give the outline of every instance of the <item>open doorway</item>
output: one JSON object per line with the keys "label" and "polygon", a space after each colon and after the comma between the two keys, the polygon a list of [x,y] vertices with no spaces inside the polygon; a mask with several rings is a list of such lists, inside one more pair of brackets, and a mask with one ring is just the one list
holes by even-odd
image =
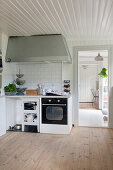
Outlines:
{"label": "open doorway", "polygon": [[92,50],[88,51],[78,51],[78,76],[79,104],[79,113],[78,122],[79,126],[84,126],[103,127],[107,127],[108,125],[108,50]]}

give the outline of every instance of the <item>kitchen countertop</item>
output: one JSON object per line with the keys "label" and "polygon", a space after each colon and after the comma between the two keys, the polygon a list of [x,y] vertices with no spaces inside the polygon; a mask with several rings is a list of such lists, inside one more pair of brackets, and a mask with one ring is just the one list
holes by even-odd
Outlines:
{"label": "kitchen countertop", "polygon": [[16,95],[12,96],[4,96],[7,98],[70,98],[71,96],[72,95],[62,96],[51,96],[37,95],[24,95],[18,96],[20,95]]}

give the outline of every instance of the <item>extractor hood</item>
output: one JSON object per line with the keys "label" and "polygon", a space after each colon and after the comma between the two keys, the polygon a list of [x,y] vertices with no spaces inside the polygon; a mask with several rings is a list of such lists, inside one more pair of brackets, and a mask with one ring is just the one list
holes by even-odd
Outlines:
{"label": "extractor hood", "polygon": [[60,34],[56,35],[43,35],[25,36],[13,36],[9,37],[8,42],[7,50],[6,55],[6,62],[71,62],[71,58],[66,41],[64,37]]}

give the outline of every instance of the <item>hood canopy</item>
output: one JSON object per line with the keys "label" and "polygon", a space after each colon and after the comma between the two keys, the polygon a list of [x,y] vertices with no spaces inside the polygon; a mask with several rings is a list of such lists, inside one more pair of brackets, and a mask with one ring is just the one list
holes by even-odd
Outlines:
{"label": "hood canopy", "polygon": [[33,36],[13,36],[9,37],[8,42],[7,50],[6,55],[6,62],[71,62],[71,57],[68,48],[65,38],[61,35],[37,35]]}

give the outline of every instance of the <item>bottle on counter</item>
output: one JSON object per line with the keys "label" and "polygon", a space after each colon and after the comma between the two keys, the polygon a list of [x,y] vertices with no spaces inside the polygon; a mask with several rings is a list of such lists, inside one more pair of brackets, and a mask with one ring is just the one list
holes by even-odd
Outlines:
{"label": "bottle on counter", "polygon": [[38,85],[39,95],[43,95],[43,90],[42,85],[38,84],[37,87]]}

